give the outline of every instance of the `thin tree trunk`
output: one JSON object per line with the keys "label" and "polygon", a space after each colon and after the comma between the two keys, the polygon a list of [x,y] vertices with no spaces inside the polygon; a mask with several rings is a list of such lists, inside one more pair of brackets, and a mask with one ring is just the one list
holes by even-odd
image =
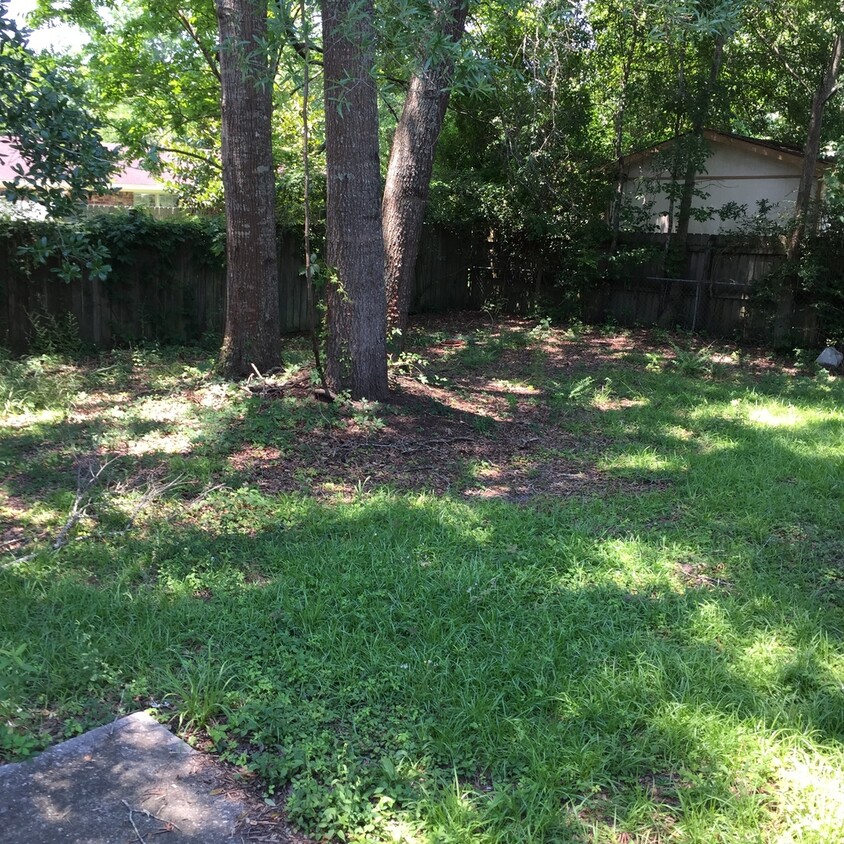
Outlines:
{"label": "thin tree trunk", "polygon": [[230,376],[246,375],[255,367],[264,372],[281,362],[274,176],[271,146],[271,84],[268,78],[267,57],[261,44],[267,29],[267,0],[215,0],[221,45],[220,68],[222,95],[222,154],[227,232],[227,277],[225,333],[220,354],[220,368]]}
{"label": "thin tree trunk", "polygon": [[[697,139],[702,139],[711,111],[712,99],[723,62],[723,54],[725,39],[724,34],[719,34],[715,40],[712,62],[707,82],[701,93],[694,116],[691,133]],[[686,164],[683,188],[681,195],[677,224],[677,238],[680,248],[685,249],[688,236],[696,177],[701,168],[699,157],[695,154],[690,156]]]}
{"label": "thin tree trunk", "polygon": [[[428,57],[425,66],[412,77],[402,112],[393,138],[382,205],[382,219],[385,256],[385,278],[387,293],[389,330],[400,332],[397,346],[403,347],[425,211],[428,199],[435,152],[447,107],[454,68],[453,56],[446,54],[441,56]],[[469,0],[452,0],[437,22],[439,33],[449,42],[458,43],[464,34]]]}
{"label": "thin tree trunk", "polygon": [[844,50],[843,37],[840,32],[835,37],[831,56],[820,83],[813,96],[801,175],[796,202],[794,226],[788,242],[787,254],[790,261],[798,257],[809,219],[811,210],[812,193],[815,179],[815,172],[820,150],[821,135],[825,106],[837,89],[837,81],[841,70],[842,54]]}
{"label": "thin tree trunk", "polygon": [[384,257],[380,209],[380,179],[377,95],[372,73],[374,48],[373,9],[371,0],[322,0],[327,190],[326,258],[332,275],[327,289],[328,324],[326,374],[329,386],[334,391],[349,390],[353,398],[386,399],[388,395],[386,347],[386,298],[384,284]]}
{"label": "thin tree trunk", "polygon": [[[697,174],[701,169],[701,162],[697,149],[692,149],[685,162],[684,177],[678,210],[676,234],[671,232],[672,221],[669,217],[669,229],[666,246],[665,259],[668,258],[669,244],[681,258],[682,266],[686,267],[686,250]],[[715,39],[713,55],[708,78],[698,97],[693,117],[691,131],[692,143],[699,144],[703,143],[703,134],[710,116],[712,100],[723,63],[723,54],[726,36],[720,32]],[[669,288],[666,304],[658,320],[660,327],[671,327],[676,320],[682,298],[682,282],[672,282]]]}
{"label": "thin tree trunk", "polygon": [[328,386],[321,360],[311,254],[311,219],[310,182],[310,126],[309,122],[310,74],[310,57],[311,37],[305,0],[300,0],[300,14],[304,41],[302,45],[303,71],[302,97],[303,101],[302,114],[303,138],[302,154],[303,172],[303,207],[304,213],[303,234],[308,320],[314,363],[324,391],[328,392]]}
{"label": "thin tree trunk", "polygon": [[639,28],[637,20],[635,16],[630,36],[631,41],[626,54],[619,86],[618,104],[615,115],[614,124],[614,152],[616,160],[616,179],[611,218],[612,238],[609,252],[611,256],[616,254],[621,222],[621,214],[626,177],[624,162],[624,139],[625,117],[627,101],[627,90],[638,44]]}

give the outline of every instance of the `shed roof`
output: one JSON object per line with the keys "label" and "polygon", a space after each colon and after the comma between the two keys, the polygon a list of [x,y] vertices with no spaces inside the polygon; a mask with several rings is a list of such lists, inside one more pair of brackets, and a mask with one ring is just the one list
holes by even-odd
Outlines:
{"label": "shed roof", "polygon": [[[739,134],[709,129],[704,129],[703,134],[704,138],[711,142],[741,148],[749,153],[779,160],[790,160],[796,163],[802,161],[804,156],[803,148],[797,145],[789,144],[745,136]],[[633,152],[623,156],[623,162],[633,164],[670,147],[678,138],[674,137],[644,149]],[[819,174],[831,166],[831,161],[822,158],[818,161],[817,170]]]}

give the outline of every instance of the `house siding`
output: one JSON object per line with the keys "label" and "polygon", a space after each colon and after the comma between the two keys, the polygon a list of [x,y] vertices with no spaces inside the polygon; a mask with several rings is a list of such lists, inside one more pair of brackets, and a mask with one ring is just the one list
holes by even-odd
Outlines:
{"label": "house siding", "polygon": [[[730,139],[724,141],[710,140],[711,153],[706,163],[706,172],[698,175],[695,188],[707,196],[694,196],[693,210],[713,210],[709,220],[690,220],[689,232],[696,234],[720,234],[739,230],[747,226],[747,220],[721,219],[716,211],[729,203],[744,207],[747,218],[756,217],[761,201],[768,203],[767,220],[776,223],[784,223],[793,215],[802,164],[802,156]],[[658,187],[671,181],[667,170],[658,170],[657,156],[650,154],[635,157],[626,169],[625,200],[641,208],[651,203],[650,225],[652,231],[665,233],[668,228],[669,197],[667,191]],[[677,209],[675,204],[675,225]]]}

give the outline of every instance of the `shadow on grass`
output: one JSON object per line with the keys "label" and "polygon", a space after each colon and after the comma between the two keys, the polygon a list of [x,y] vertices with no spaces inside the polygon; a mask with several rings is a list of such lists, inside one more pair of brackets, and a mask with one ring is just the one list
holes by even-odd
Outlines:
{"label": "shadow on grass", "polygon": [[[217,752],[259,774],[268,788],[287,794],[289,816],[319,837],[354,831],[373,840],[402,830],[432,841],[562,841],[624,832],[671,836],[679,823],[690,840],[711,840],[712,829],[727,829],[726,841],[766,827],[787,802],[778,789],[783,762],[798,746],[822,761],[844,737],[844,701],[838,656],[842,626],[840,518],[841,425],[818,412],[806,425],[791,420],[778,383],[770,387],[781,405],[757,414],[755,394],[724,383],[615,372],[615,406],[605,393],[582,405],[570,399],[572,378],[542,384],[542,403],[526,408],[516,424],[426,398],[382,412],[249,400],[236,418],[209,418],[190,454],[150,451],[141,460],[187,474],[197,485],[228,484],[119,536],[78,543],[0,573],[4,610],[0,618],[0,701],[12,732],[38,729],[38,711],[55,707],[63,719],[83,699],[109,699],[126,708],[161,700],[175,705],[184,723],[203,725]],[[555,475],[583,475],[570,499],[547,494]],[[540,461],[550,484],[519,498]],[[551,426],[538,445],[515,436],[530,424]],[[473,486],[500,490],[499,501],[459,498]],[[331,507],[313,497],[332,482],[345,492]],[[566,428],[574,422],[589,433],[579,456],[565,457],[582,442]],[[789,400],[824,398],[821,390],[790,391]],[[430,484],[429,465],[446,480],[441,490]],[[82,435],[58,426],[55,439]]]}
{"label": "shadow on grass", "polygon": [[7,676],[1,698],[25,709],[93,695],[160,700],[173,691],[172,677],[230,678],[207,725],[220,754],[247,764],[277,790],[290,786],[291,817],[318,834],[410,819],[429,831],[448,823],[472,824],[492,840],[556,840],[590,823],[640,825],[642,804],[656,816],[696,818],[702,823],[751,815],[760,823],[772,797],[770,748],[784,733],[810,737],[819,746],[844,739],[844,697],[830,666],[841,618],[809,591],[764,569],[769,559],[749,542],[746,557],[724,564],[712,544],[698,542],[698,561],[705,567],[720,566],[721,583],[690,586],[675,574],[684,533],[621,536],[613,527],[625,501],[573,502],[546,513],[539,508],[380,494],[332,508],[297,496],[271,497],[248,489],[221,492],[188,522],[150,523],[140,534],[110,543],[70,546],[58,558],[4,573],[3,653],[22,652],[25,666]]}

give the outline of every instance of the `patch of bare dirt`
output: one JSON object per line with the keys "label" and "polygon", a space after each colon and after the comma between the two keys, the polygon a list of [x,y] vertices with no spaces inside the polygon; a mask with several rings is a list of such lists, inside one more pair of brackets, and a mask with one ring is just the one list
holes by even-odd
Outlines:
{"label": "patch of bare dirt", "polygon": [[[452,314],[416,320],[411,338],[422,338],[411,350],[427,361],[426,379],[404,374],[393,378],[391,402],[388,406],[350,404],[335,425],[296,429],[295,443],[286,447],[243,445],[228,456],[229,465],[267,492],[298,491],[329,499],[346,499],[374,487],[458,494],[468,498],[528,501],[535,498],[604,494],[621,489],[635,494],[668,485],[668,480],[621,479],[598,469],[596,460],[612,443],[596,434],[582,432],[595,412],[633,410],[641,402],[609,395],[589,408],[550,402],[544,382],[570,379],[623,360],[632,366],[648,352],[671,355],[671,346],[654,340],[652,331],[632,330],[609,336],[593,329],[574,336],[558,330],[535,330],[536,322],[512,318],[493,324],[485,314]],[[305,379],[283,393],[313,402],[312,390]],[[481,357],[495,342],[499,344],[488,363],[471,359],[472,346]],[[767,365],[744,349],[740,365]],[[271,403],[275,396],[268,394],[263,400]],[[688,346],[689,338],[675,338]]]}
{"label": "patch of bare dirt", "polygon": [[679,578],[687,588],[698,589],[716,589],[727,591],[733,589],[733,583],[720,575],[726,567],[722,564],[712,566],[700,561],[692,560],[679,561],[676,567]]}

